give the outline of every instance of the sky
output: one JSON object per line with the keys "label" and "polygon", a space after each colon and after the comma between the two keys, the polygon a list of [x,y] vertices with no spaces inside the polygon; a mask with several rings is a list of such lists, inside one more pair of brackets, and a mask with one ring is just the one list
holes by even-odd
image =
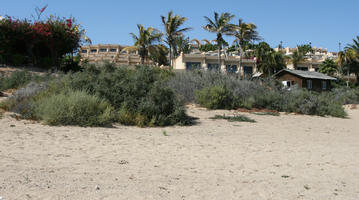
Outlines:
{"label": "sky", "polygon": [[[215,40],[215,34],[207,32],[202,28],[206,23],[204,16],[213,18],[214,12],[229,12],[236,16],[232,23],[237,23],[240,17],[246,22],[256,23],[260,36],[274,48],[282,41],[284,46],[293,47],[311,42],[313,46],[327,48],[331,51],[338,51],[340,41],[342,48],[351,43],[353,38],[359,35],[359,13],[357,9],[359,5],[359,0],[244,0],[176,0],[155,0],[149,1],[143,0],[30,0],[0,0],[0,15],[7,15],[21,19],[26,18],[31,19],[35,13],[34,9],[48,4],[48,7],[44,13],[43,18],[51,14],[63,17],[73,16],[86,31],[87,36],[92,40],[93,44],[112,44],[133,45],[133,40],[129,33],[137,33],[137,24],[141,24],[146,27],[151,26],[163,31],[160,15],[166,16],[170,9],[176,14],[189,18],[183,27],[192,27],[193,29],[185,34],[191,38]],[[233,39],[227,36],[226,40],[231,44]]]}

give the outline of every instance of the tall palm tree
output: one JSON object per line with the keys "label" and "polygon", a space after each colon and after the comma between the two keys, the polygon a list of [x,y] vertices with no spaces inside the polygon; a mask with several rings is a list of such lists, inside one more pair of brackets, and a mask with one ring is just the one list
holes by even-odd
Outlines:
{"label": "tall palm tree", "polygon": [[353,39],[353,43],[355,44],[348,45],[348,49],[349,48],[353,49],[356,54],[357,57],[359,57],[359,36],[357,36],[355,41],[355,39]]}
{"label": "tall palm tree", "polygon": [[145,60],[149,58],[150,51],[155,50],[153,51],[157,50],[157,45],[160,41],[162,37],[162,33],[156,29],[151,27],[150,27],[146,29],[143,25],[139,24],[137,26],[139,31],[138,35],[134,34],[135,33],[130,33],[133,38],[135,42],[134,46],[126,49],[134,49],[138,51],[141,58],[141,64],[144,64]]}
{"label": "tall palm tree", "polygon": [[216,33],[216,39],[218,47],[218,62],[219,68],[221,65],[221,51],[225,42],[223,35],[229,35],[233,32],[234,26],[233,24],[230,24],[230,22],[235,16],[229,13],[221,13],[221,15],[220,15],[216,12],[214,12],[214,18],[213,20],[206,16],[203,17],[206,19],[207,23],[203,28],[208,31],[214,33]]}
{"label": "tall palm tree", "polygon": [[176,38],[179,37],[183,36],[183,32],[185,32],[191,30],[191,28],[190,27],[182,28],[181,27],[187,20],[187,18],[179,16],[180,15],[173,15],[172,11],[171,10],[168,14],[167,19],[165,16],[161,16],[162,22],[164,26],[165,29],[166,41],[169,46],[170,66],[171,68],[172,66],[172,52],[177,50],[176,49]]}
{"label": "tall palm tree", "polygon": [[[236,39],[234,40],[234,44],[235,43],[238,45],[240,53],[240,68],[242,67],[242,59],[244,55],[243,52],[244,52],[245,44],[249,44],[248,43],[253,41],[260,40],[261,39],[256,29],[257,29],[257,26],[255,24],[251,23],[246,23],[241,19],[239,19],[237,24],[232,34]],[[240,69],[238,70],[241,71]]]}
{"label": "tall palm tree", "polygon": [[337,58],[336,62],[340,68],[341,73],[344,75],[344,71],[348,72],[347,73],[347,87],[349,87],[350,74],[354,67],[358,66],[357,64],[358,59],[358,55],[355,50],[355,49],[350,47],[350,45],[348,45],[348,46],[344,51],[340,51],[338,54],[338,58]]}

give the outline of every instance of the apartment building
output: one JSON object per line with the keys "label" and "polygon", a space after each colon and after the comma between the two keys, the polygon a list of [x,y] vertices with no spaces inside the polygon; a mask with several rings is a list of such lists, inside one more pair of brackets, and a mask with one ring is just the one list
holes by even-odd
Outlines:
{"label": "apartment building", "polygon": [[[337,57],[337,52],[329,52],[328,49],[314,47],[312,48],[313,52],[309,53],[305,56],[305,60],[298,63],[296,69],[295,69],[294,65],[290,61],[286,64],[288,69],[292,69],[306,71],[318,71],[321,63],[327,58],[335,60]],[[278,51],[282,51],[284,52],[286,56],[291,56],[297,49],[298,48],[293,48],[287,47],[282,49],[276,48],[273,50]]]}
{"label": "apartment building", "polygon": [[[141,59],[137,51],[133,51],[125,50],[123,49],[128,46],[126,46],[110,44],[100,44],[96,45],[93,45],[83,46],[80,48],[80,52],[79,52],[82,58],[82,59],[86,59],[89,63],[103,63],[107,61],[108,62],[114,63],[120,65],[136,65],[141,64]],[[153,64],[153,62],[149,60],[148,60],[144,62],[146,63],[144,64]]]}
{"label": "apartment building", "polygon": [[[241,62],[240,57],[237,53],[225,53],[224,50],[221,56],[220,63],[218,65],[218,52],[203,52],[195,51],[189,54],[182,54],[174,60],[173,64],[173,68],[177,70],[189,70],[196,69],[209,70],[220,71],[230,73],[236,73],[242,76],[250,76],[257,71],[256,64],[256,59],[254,58],[251,59],[243,58]],[[239,64],[242,63],[242,65]]]}
{"label": "apartment building", "polygon": [[[218,51],[201,52],[197,48],[193,48],[191,53],[186,54],[182,53],[179,57],[173,59],[173,69],[178,70],[191,70],[196,69],[220,71],[230,73],[234,73],[239,74],[244,77],[249,77],[257,72],[257,62],[256,58],[244,58],[241,60],[238,52],[231,52],[229,53],[224,49],[221,54],[220,65],[218,62]],[[87,59],[91,63],[102,63],[106,61],[120,65],[136,65],[141,64],[141,59],[137,51],[124,50],[126,46],[110,44],[99,44],[95,45],[82,46],[80,49],[80,53],[83,59]],[[313,53],[309,53],[305,56],[305,60],[297,64],[296,70],[309,71],[318,71],[321,63],[328,58],[333,59],[337,58],[337,52],[330,52],[326,49],[313,47]],[[275,48],[274,51],[283,51],[286,56],[290,56],[298,49],[286,47],[281,49]],[[294,65],[290,61],[286,64],[288,69],[294,69]],[[146,60],[144,64],[155,64],[150,60]]]}

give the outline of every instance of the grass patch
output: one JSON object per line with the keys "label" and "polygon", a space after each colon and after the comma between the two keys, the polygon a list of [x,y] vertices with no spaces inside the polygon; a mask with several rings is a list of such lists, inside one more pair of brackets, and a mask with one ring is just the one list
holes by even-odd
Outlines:
{"label": "grass patch", "polygon": [[229,116],[223,115],[214,115],[216,116],[209,118],[212,119],[224,119],[230,122],[249,122],[253,123],[256,122],[256,121],[246,116],[242,115]]}
{"label": "grass patch", "polygon": [[265,115],[276,116],[280,116],[280,113],[270,112],[254,112],[251,114],[260,115]]}

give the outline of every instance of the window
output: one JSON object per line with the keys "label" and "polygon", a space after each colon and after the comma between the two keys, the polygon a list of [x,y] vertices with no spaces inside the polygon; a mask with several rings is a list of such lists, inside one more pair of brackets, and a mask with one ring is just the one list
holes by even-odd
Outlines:
{"label": "window", "polygon": [[186,62],[186,70],[197,70],[201,69],[201,63],[199,62]]}
{"label": "window", "polygon": [[98,51],[103,52],[107,52],[107,49],[106,48],[102,48]]}
{"label": "window", "polygon": [[295,69],[303,71],[308,71],[308,67],[298,67]]}
{"label": "window", "polygon": [[289,88],[295,84],[295,82],[294,81],[286,80],[287,81],[282,81],[283,86]]}
{"label": "window", "polygon": [[87,50],[82,50],[81,53],[87,53]]}
{"label": "window", "polygon": [[237,65],[226,65],[226,69],[227,73],[236,73],[237,71]]}
{"label": "window", "polygon": [[97,53],[97,49],[91,49],[90,52],[93,53]]}
{"label": "window", "polygon": [[248,66],[244,66],[243,69],[244,75],[252,75],[253,71],[253,68]]}
{"label": "window", "polygon": [[322,81],[322,90],[327,90],[327,82],[326,81]]}
{"label": "window", "polygon": [[117,49],[113,48],[112,48],[108,51],[113,52],[117,52]]}
{"label": "window", "polygon": [[312,80],[307,80],[307,89],[310,90],[312,89]]}
{"label": "window", "polygon": [[217,64],[208,64],[208,70],[213,71],[220,71],[219,65]]}

